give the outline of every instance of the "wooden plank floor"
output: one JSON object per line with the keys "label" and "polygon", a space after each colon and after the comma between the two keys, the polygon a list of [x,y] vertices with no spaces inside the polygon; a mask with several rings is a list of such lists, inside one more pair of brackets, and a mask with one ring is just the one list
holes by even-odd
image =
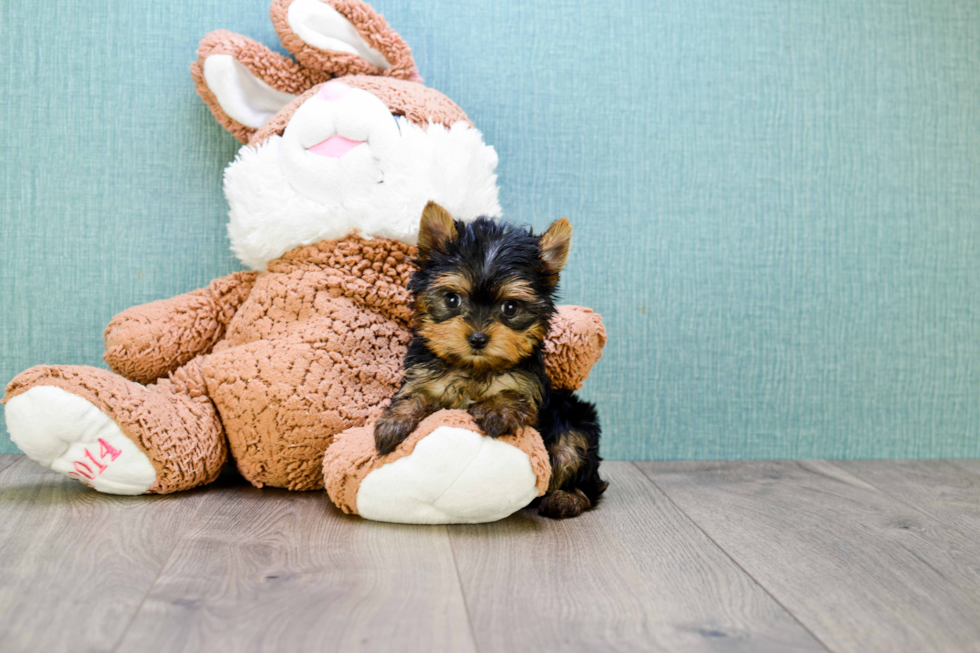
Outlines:
{"label": "wooden plank floor", "polygon": [[209,488],[167,497],[112,497],[98,494],[17,456],[0,457],[0,651],[444,651],[766,651],[915,652],[980,651],[980,461],[874,461],[603,463],[612,485],[601,508],[574,520],[553,523],[528,510],[491,525],[422,527],[373,523],[338,513],[321,494],[252,489],[231,473]]}

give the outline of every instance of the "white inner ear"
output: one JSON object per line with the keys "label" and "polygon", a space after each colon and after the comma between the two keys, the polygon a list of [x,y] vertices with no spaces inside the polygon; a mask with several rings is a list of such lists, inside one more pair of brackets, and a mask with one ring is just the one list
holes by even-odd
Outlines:
{"label": "white inner ear", "polygon": [[306,43],[318,49],[338,51],[360,56],[371,64],[386,70],[391,66],[381,53],[369,45],[350,21],[332,7],[319,0],[295,0],[288,8],[287,21],[292,31]]}
{"label": "white inner ear", "polygon": [[228,54],[215,54],[207,57],[204,63],[204,76],[208,87],[215,95],[220,106],[229,117],[242,124],[257,129],[270,119],[283,107],[295,98],[294,95],[278,91],[255,76],[241,63]]}

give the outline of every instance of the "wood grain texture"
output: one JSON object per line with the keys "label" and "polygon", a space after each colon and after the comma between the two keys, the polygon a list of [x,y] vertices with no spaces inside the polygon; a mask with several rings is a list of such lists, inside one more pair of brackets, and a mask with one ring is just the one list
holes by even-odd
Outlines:
{"label": "wood grain texture", "polygon": [[745,570],[831,649],[843,653],[953,651],[977,651],[980,646],[980,575],[978,542],[892,497],[828,462],[636,463],[672,500]]}
{"label": "wood grain texture", "polygon": [[188,510],[196,509],[201,492],[165,497],[118,497],[100,494],[49,470],[22,456],[0,474],[0,652],[110,651],[119,641],[178,540]]}
{"label": "wood grain texture", "polygon": [[[964,537],[980,541],[980,475],[966,469],[955,461],[929,460],[924,461],[906,460],[875,460],[871,461],[833,461],[834,464],[891,496],[918,509],[951,529],[960,531]],[[975,461],[964,461],[966,467]]]}
{"label": "wood grain texture", "polygon": [[559,522],[540,518],[530,509],[495,524],[454,527],[450,535],[476,641],[481,653],[521,651],[825,651],[823,647],[728,558],[629,463],[605,463],[602,471],[612,484],[600,508],[578,518]]}
{"label": "wood grain texture", "polygon": [[24,456],[19,454],[0,454],[0,472],[1,472]]}
{"label": "wood grain texture", "polygon": [[232,474],[204,490],[165,497],[112,497],[95,493],[18,456],[0,458],[0,651],[268,651],[277,650],[382,651],[718,651],[951,652],[980,650],[980,461],[768,462],[603,464],[612,486],[600,508],[577,519],[555,523],[526,510],[493,525],[417,527],[375,523],[339,514],[321,494],[252,489]]}
{"label": "wood grain texture", "polygon": [[958,459],[958,460],[949,461],[954,465],[960,468],[978,475],[980,475],[980,459]]}
{"label": "wood grain texture", "polygon": [[191,526],[156,583],[118,651],[122,652],[231,651],[403,651],[407,652],[474,651],[445,527],[408,526],[376,523],[344,515],[331,506],[323,492],[301,493],[241,486],[212,497],[190,518]]}

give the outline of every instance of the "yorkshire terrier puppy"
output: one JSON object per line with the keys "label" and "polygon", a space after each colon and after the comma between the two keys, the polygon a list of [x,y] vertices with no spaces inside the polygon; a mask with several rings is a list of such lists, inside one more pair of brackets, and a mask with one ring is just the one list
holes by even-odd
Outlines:
{"label": "yorkshire terrier puppy", "polygon": [[375,443],[380,454],[390,453],[429,415],[440,409],[466,409],[485,433],[495,438],[531,425],[538,430],[550,455],[552,475],[548,493],[539,504],[539,514],[555,518],[573,517],[594,506],[608,485],[598,476],[600,428],[594,406],[569,391],[552,389],[545,369],[542,346],[554,313],[557,284],[569,252],[571,227],[566,218],[556,222],[540,237],[525,229],[481,217],[469,224],[455,220],[439,205],[429,201],[420,223],[418,268],[408,285],[414,299],[413,337],[408,348],[401,387],[375,426]]}

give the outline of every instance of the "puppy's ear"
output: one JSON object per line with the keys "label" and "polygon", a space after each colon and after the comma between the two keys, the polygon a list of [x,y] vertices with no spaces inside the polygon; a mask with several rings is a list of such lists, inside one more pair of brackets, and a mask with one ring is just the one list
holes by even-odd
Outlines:
{"label": "puppy's ear", "polygon": [[541,237],[540,242],[540,255],[546,274],[550,277],[553,285],[557,282],[559,274],[565,266],[568,257],[572,232],[572,228],[566,217],[553,223]]}
{"label": "puppy's ear", "polygon": [[458,236],[454,221],[450,213],[441,206],[433,201],[429,201],[425,207],[422,214],[418,239],[419,255],[420,259],[427,259],[433,250],[445,251],[446,245]]}

